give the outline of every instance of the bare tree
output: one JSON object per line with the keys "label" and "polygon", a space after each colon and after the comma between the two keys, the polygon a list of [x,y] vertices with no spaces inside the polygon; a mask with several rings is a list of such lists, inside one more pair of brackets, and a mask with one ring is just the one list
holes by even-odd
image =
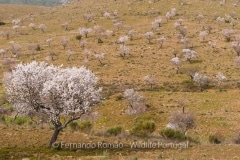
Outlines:
{"label": "bare tree", "polygon": [[32,57],[32,60],[35,60],[35,56],[36,52],[40,50],[40,45],[37,43],[33,43],[28,45],[28,49],[31,53]]}
{"label": "bare tree", "polygon": [[186,134],[186,132],[190,129],[194,128],[196,126],[194,118],[194,115],[191,113],[174,112],[173,112],[170,117],[169,119],[169,123],[168,123],[167,127],[170,128],[177,130],[178,130],[184,134],[185,136]]}

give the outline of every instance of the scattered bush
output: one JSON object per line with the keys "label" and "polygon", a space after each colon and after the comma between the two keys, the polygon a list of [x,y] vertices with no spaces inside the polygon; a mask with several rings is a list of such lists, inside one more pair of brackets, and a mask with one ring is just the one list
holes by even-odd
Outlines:
{"label": "scattered bush", "polygon": [[81,122],[79,125],[79,127],[82,132],[89,133],[92,128],[92,123],[89,121],[84,121],[86,122]]}
{"label": "scattered bush", "polygon": [[118,101],[122,100],[123,99],[123,95],[121,94],[120,94],[116,96],[115,100]]}
{"label": "scattered bush", "polygon": [[153,133],[155,131],[156,127],[155,122],[151,120],[147,120],[149,121],[138,121],[134,127],[130,132],[130,134],[135,135],[133,136],[145,137],[149,136],[149,134]]}
{"label": "scattered bush", "polygon": [[22,125],[28,122],[28,119],[26,117],[22,117],[18,116],[20,117],[16,117],[13,121],[14,124],[18,125]]}
{"label": "scattered bush", "polygon": [[5,25],[6,23],[0,21],[0,25]]}
{"label": "scattered bush", "polygon": [[111,135],[112,135],[116,136],[122,132],[122,127],[121,126],[117,126],[115,127],[109,128],[106,132]]}
{"label": "scattered bush", "polygon": [[0,122],[5,123],[6,121],[5,116],[3,115],[1,116],[0,117]]}
{"label": "scattered bush", "polygon": [[75,38],[80,41],[82,37],[82,35],[76,35],[76,37]]}
{"label": "scattered bush", "polygon": [[240,132],[234,140],[233,138],[233,142],[236,144],[240,144]]}
{"label": "scattered bush", "polygon": [[69,128],[70,127],[72,132],[76,131],[80,128],[77,122],[72,122],[69,124]]}
{"label": "scattered bush", "polygon": [[186,140],[186,136],[181,132],[179,130],[175,130],[171,128],[167,128],[163,129],[160,133],[164,138],[169,139],[178,140],[183,141],[181,140]]}
{"label": "scattered bush", "polygon": [[213,144],[219,144],[223,142],[224,140],[223,134],[222,136],[220,133],[216,133],[209,136],[209,142]]}

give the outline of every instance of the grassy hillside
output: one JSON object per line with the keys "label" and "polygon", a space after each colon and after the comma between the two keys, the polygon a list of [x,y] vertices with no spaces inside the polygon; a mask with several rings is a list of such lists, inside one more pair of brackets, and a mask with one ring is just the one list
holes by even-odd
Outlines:
{"label": "grassy hillside", "polygon": [[[83,0],[72,2],[66,5],[56,7],[51,9],[30,7],[22,12],[19,7],[12,6],[4,12],[6,16],[0,18],[9,23],[0,27],[0,31],[9,33],[9,39],[3,34],[0,38],[0,49],[6,49],[10,47],[10,40],[21,45],[21,54],[14,58],[16,63],[32,61],[32,56],[28,46],[32,44],[39,44],[41,50],[36,52],[35,60],[48,62],[56,65],[73,66],[80,66],[85,65],[99,77],[99,86],[103,86],[103,101],[93,110],[98,114],[98,118],[92,122],[93,128],[90,135],[79,132],[71,132],[70,127],[60,135],[58,140],[67,142],[98,141],[120,141],[128,143],[139,138],[111,137],[97,136],[107,129],[114,126],[122,126],[125,132],[129,133],[139,119],[145,120],[150,119],[155,121],[157,130],[152,134],[158,137],[160,132],[168,123],[168,118],[173,111],[181,111],[183,103],[187,112],[193,112],[196,119],[196,128],[190,130],[187,134],[200,142],[200,144],[193,143],[191,148],[179,150],[170,149],[152,150],[141,150],[106,151],[102,150],[91,153],[81,151],[77,152],[51,150],[47,151],[43,148],[37,156],[42,157],[41,153],[48,153],[51,158],[59,154],[63,157],[69,155],[79,156],[88,155],[98,155],[112,159],[132,159],[137,158],[156,159],[162,157],[166,159],[229,159],[238,158],[239,146],[232,143],[233,138],[237,136],[240,130],[238,123],[239,119],[239,101],[237,97],[239,93],[239,84],[240,80],[239,69],[235,61],[237,54],[231,47],[231,43],[240,32],[239,16],[240,18],[239,5],[229,0],[221,6],[219,1],[193,0],[166,0],[152,1],[144,0],[118,1],[112,0],[108,1]],[[45,125],[42,130],[37,124],[34,129],[30,124],[17,127],[9,123],[1,125],[2,137],[1,154],[12,155],[11,150],[16,150],[15,157],[34,156],[35,148],[44,146],[52,132],[51,126]],[[128,106],[126,102],[120,98],[124,90],[132,87],[145,97],[148,108],[144,114],[136,115],[128,115],[124,112]],[[187,27],[188,48],[197,52],[197,56],[193,59],[191,63],[186,60],[182,53],[184,46],[178,39],[179,30],[174,27],[175,22],[182,18],[182,25]],[[103,30],[111,30],[114,34],[101,38],[102,43],[98,43],[98,33],[94,29],[87,38],[83,35],[81,41],[86,40],[86,47],[82,48],[80,42],[75,38],[79,34],[78,27],[89,27],[93,29],[97,25],[102,26]],[[125,45],[131,48],[125,58],[121,58],[118,38],[127,34],[128,29],[137,31],[132,40],[125,41]],[[189,74],[193,69],[210,78],[209,84],[201,91],[199,85],[191,81]],[[220,135],[225,141],[219,145],[210,144],[208,137],[213,134]],[[219,90],[216,75],[219,71],[227,77]],[[145,75],[152,75],[157,83],[151,88],[144,80]],[[176,69],[171,60],[175,55],[181,59],[181,64],[178,75]],[[226,41],[222,33],[224,29],[231,29],[235,32],[231,36],[230,42]],[[19,29],[14,30],[11,21],[17,18],[23,19]],[[173,8],[177,9],[177,15],[168,20],[165,15]],[[163,18],[161,25],[154,30],[151,24],[159,17]],[[206,30],[211,27],[211,31],[203,41],[199,35],[200,31]],[[94,56],[94,52],[106,54],[101,64]],[[84,20],[83,15],[87,13],[94,13],[93,21]],[[150,44],[144,34],[151,31],[155,34]],[[69,42],[65,50],[60,42],[63,37],[69,38]],[[2,77],[7,68],[3,58],[0,70]],[[115,18],[108,18],[103,16],[104,11],[112,14],[117,11]],[[86,65],[84,50],[86,49],[92,52]],[[166,40],[161,49],[158,39],[166,36]],[[75,52],[68,61],[67,52],[68,48]],[[45,24],[47,29],[43,32],[38,29],[39,24]],[[215,50],[209,45],[208,41],[217,41]],[[52,62],[48,55],[51,51],[56,53]],[[231,24],[228,20],[226,15],[232,15],[234,20]],[[50,38],[54,38],[50,47],[45,41]],[[218,22],[216,17],[225,17],[224,22]],[[14,57],[9,50],[4,57]],[[30,29],[29,24],[34,23],[37,29]],[[33,148],[29,152],[25,153],[26,148]],[[68,29],[63,28],[64,24],[68,24]],[[3,95],[5,97],[3,88],[1,86]],[[16,144],[16,138],[20,139]]]}

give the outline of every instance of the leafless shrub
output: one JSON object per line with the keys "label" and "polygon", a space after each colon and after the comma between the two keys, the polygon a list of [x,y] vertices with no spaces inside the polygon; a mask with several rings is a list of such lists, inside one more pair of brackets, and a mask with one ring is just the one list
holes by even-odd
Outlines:
{"label": "leafless shrub", "polygon": [[46,42],[48,45],[50,47],[53,41],[53,38],[48,38],[46,41]]}
{"label": "leafless shrub", "polygon": [[69,48],[66,52],[67,58],[68,56],[67,60],[69,61],[71,56],[72,56],[76,53],[70,49]]}
{"label": "leafless shrub", "polygon": [[137,31],[136,31],[132,29],[130,30],[129,31],[128,29],[127,34],[130,38],[131,41],[132,39],[133,41],[134,37],[136,37]]}
{"label": "leafless shrub", "polygon": [[217,51],[216,45],[217,45],[216,41],[211,41],[211,40],[207,43],[210,45],[214,52]]}
{"label": "leafless shrub", "polygon": [[233,49],[237,54],[237,56],[240,56],[240,43],[238,42],[233,42],[232,41],[231,46]]}
{"label": "leafless shrub", "polygon": [[58,56],[57,55],[54,51],[50,51],[48,56],[46,58],[47,61],[54,61],[54,56]]}
{"label": "leafless shrub", "polygon": [[81,40],[80,43],[81,48],[85,49],[84,48],[86,47],[87,43],[87,41],[85,40]]}
{"label": "leafless shrub", "polygon": [[44,24],[40,24],[38,28],[44,33],[46,29],[46,25]]}
{"label": "leafless shrub", "polygon": [[92,13],[87,13],[83,15],[84,20],[88,20],[86,21],[90,22],[93,20],[94,20],[94,14]]}
{"label": "leafless shrub", "polygon": [[105,53],[96,53],[95,51],[94,57],[98,60],[101,65],[105,64],[101,61],[105,58]]}
{"label": "leafless shrub", "polygon": [[35,58],[36,51],[39,51],[40,49],[40,45],[37,43],[33,43],[28,45],[28,49],[31,53],[33,61]]}
{"label": "leafless shrub", "polygon": [[209,32],[206,30],[202,31],[200,31],[199,36],[202,40],[202,42],[204,42],[206,37],[208,36]]}
{"label": "leafless shrub", "polygon": [[181,131],[185,136],[186,134],[186,132],[190,129],[194,128],[196,126],[194,116],[192,113],[173,112],[170,117],[169,119],[169,123],[168,123],[167,127],[170,128]]}
{"label": "leafless shrub", "polygon": [[16,60],[13,58],[3,58],[2,63],[4,67],[7,71],[11,71],[15,66],[16,64]]}
{"label": "leafless shrub", "polygon": [[10,50],[15,57],[18,57],[21,53],[21,49],[22,49],[21,45],[12,41],[10,43],[11,45]]}
{"label": "leafless shrub", "polygon": [[0,56],[1,54],[3,59],[5,54],[6,54],[7,50],[5,49],[0,49]]}

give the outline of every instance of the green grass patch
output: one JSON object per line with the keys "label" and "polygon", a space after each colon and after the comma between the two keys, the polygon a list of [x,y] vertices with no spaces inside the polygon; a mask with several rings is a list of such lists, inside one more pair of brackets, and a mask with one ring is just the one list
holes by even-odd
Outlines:
{"label": "green grass patch", "polygon": [[111,135],[117,136],[118,135],[121,133],[123,128],[121,126],[117,126],[115,127],[109,128],[106,132]]}

